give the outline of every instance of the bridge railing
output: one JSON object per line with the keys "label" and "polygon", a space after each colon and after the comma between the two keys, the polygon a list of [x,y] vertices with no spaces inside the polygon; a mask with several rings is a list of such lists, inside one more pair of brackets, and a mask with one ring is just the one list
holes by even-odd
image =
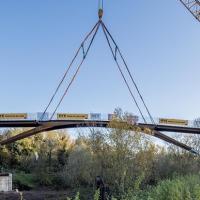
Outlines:
{"label": "bridge railing", "polygon": [[[55,114],[52,119],[53,120],[70,120],[71,116],[71,120],[75,119],[77,115],[78,120],[79,119],[86,120],[97,120],[104,121],[111,120],[113,115],[112,113],[97,113],[79,114],[59,113],[55,113]],[[0,114],[0,121],[7,120],[33,120],[40,121],[42,119],[42,121],[47,121],[49,120],[52,113],[47,112],[43,117],[43,119],[42,116],[43,114],[42,112],[39,112],[35,113],[8,113]],[[200,119],[192,120],[182,120],[166,118],[164,120],[165,123],[161,123],[161,119],[163,120],[163,118],[155,118],[154,119],[155,124],[160,124],[174,126],[194,127],[200,127]],[[133,122],[138,123],[144,123],[143,119],[142,118],[137,116],[138,115],[133,115],[131,119]],[[146,117],[145,119],[147,123],[151,124],[151,122],[150,118]],[[64,116],[62,117],[64,118],[60,117],[59,116]]]}

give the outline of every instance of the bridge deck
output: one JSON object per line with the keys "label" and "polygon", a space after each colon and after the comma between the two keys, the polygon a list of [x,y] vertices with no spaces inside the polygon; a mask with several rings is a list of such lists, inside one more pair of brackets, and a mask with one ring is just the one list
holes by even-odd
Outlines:
{"label": "bridge deck", "polygon": [[[51,126],[59,126],[59,129],[70,128],[83,127],[87,127],[87,125],[91,126],[91,124],[94,124],[94,126],[101,127],[105,127],[108,125],[109,121],[97,121],[87,120],[89,121],[81,120],[60,120],[44,121],[28,120],[8,121],[4,120],[6,121],[0,121],[0,127],[3,128],[21,128],[36,127],[47,124]],[[149,124],[140,123],[137,125],[144,127],[150,128],[157,131],[168,132],[190,133],[193,134],[200,134],[200,128],[185,127],[177,126],[173,126],[165,125],[157,124],[159,125]]]}
{"label": "bridge deck", "polygon": [[[0,145],[4,145],[12,143],[18,140],[20,140],[34,135],[42,132],[61,129],[67,128],[88,127],[108,127],[109,123],[109,121],[103,121],[81,120],[61,121],[56,120],[52,121],[0,121],[0,127],[8,128],[13,127],[23,127],[25,128],[30,127],[34,127],[33,129],[25,131],[17,135],[7,139],[0,141]],[[130,130],[135,130],[134,127],[140,129],[140,131],[145,133],[145,129],[147,129],[151,131],[147,133],[146,133],[172,144],[176,145],[182,148],[195,154],[199,154],[193,148],[186,145],[160,132],[161,131],[181,132],[190,133],[194,133],[198,134],[200,133],[200,129],[188,128],[189,127],[166,126],[162,125],[142,124],[138,124],[136,125],[132,125],[130,126]]]}

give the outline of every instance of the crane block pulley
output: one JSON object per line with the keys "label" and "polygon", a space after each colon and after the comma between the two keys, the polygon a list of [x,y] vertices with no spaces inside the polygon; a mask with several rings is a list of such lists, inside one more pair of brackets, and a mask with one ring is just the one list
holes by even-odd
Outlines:
{"label": "crane block pulley", "polygon": [[101,18],[102,20],[103,14],[103,0],[99,0],[98,16],[100,20]]}

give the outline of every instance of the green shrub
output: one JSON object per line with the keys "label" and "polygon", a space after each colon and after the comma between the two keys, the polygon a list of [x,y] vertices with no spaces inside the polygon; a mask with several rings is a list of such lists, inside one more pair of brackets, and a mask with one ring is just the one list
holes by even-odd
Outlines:
{"label": "green shrub", "polygon": [[182,199],[187,200],[191,200],[195,199],[196,200],[200,199],[200,176],[198,175],[194,175],[192,176],[188,176],[184,177],[176,178],[172,180],[166,180],[159,183],[159,185],[152,189],[151,193],[150,191],[150,196],[152,199],[159,200],[180,200]]}
{"label": "green shrub", "polygon": [[99,200],[100,191],[98,190],[97,190],[94,195],[94,200]]}
{"label": "green shrub", "polygon": [[200,200],[200,176],[198,175],[190,175],[192,176],[179,177],[169,180],[161,181],[158,185],[154,187],[150,187],[149,189],[139,191],[135,191],[130,189],[129,192],[123,197],[119,199],[122,200]]}
{"label": "green shrub", "polygon": [[79,191],[76,195],[74,200],[80,200],[80,194]]}
{"label": "green shrub", "polygon": [[22,190],[28,190],[33,189],[37,186],[36,181],[34,175],[30,174],[26,174],[22,172],[18,173],[14,173],[13,176],[13,181],[14,187],[19,189]]}
{"label": "green shrub", "polygon": [[50,174],[46,172],[43,172],[41,171],[36,178],[38,183],[38,185],[45,186],[52,186],[53,180],[54,177]]}

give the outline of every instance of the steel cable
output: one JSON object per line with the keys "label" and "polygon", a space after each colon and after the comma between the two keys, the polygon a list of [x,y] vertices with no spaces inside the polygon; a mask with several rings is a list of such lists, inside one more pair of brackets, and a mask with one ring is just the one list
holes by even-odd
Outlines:
{"label": "steel cable", "polygon": [[78,73],[79,72],[82,65],[86,57],[87,56],[92,44],[94,40],[100,25],[100,21],[99,21],[94,34],[91,40],[86,52],[85,51],[85,55],[84,55],[82,60],[77,69],[68,85],[63,94],[53,113],[50,118],[51,121],[56,112],[62,102],[68,91],[70,87],[74,81]]}
{"label": "steel cable", "polygon": [[129,85],[127,80],[126,79],[126,78],[123,72],[121,67],[118,62],[115,56],[115,54],[113,50],[107,34],[103,25],[103,23],[100,24],[102,24],[102,28],[108,44],[114,59],[116,63],[121,75],[122,75],[124,81],[131,95],[133,100],[137,107],[145,123],[146,123],[146,120],[143,114],[141,109],[140,108],[138,103]]}
{"label": "steel cable", "polygon": [[56,89],[48,104],[45,109],[40,119],[40,121],[42,121],[45,115],[45,114],[53,101],[61,86],[67,75],[73,64],[75,60],[79,54],[80,50],[82,49],[83,45],[88,39],[95,29],[99,24],[99,20],[92,29],[86,36],[81,44],[72,60],[63,76]]}
{"label": "steel cable", "polygon": [[109,36],[114,44],[116,48],[115,47],[115,52],[114,56],[115,60],[117,59],[116,54],[117,50],[118,51],[121,58],[129,75],[132,81],[132,83],[133,83],[140,98],[150,118],[152,123],[155,124],[155,122],[145,102],[143,96],[142,98],[141,92],[140,92],[138,87],[135,81],[134,80],[129,68],[119,48],[117,44],[112,36],[103,22],[102,21],[102,26],[103,28]]}

